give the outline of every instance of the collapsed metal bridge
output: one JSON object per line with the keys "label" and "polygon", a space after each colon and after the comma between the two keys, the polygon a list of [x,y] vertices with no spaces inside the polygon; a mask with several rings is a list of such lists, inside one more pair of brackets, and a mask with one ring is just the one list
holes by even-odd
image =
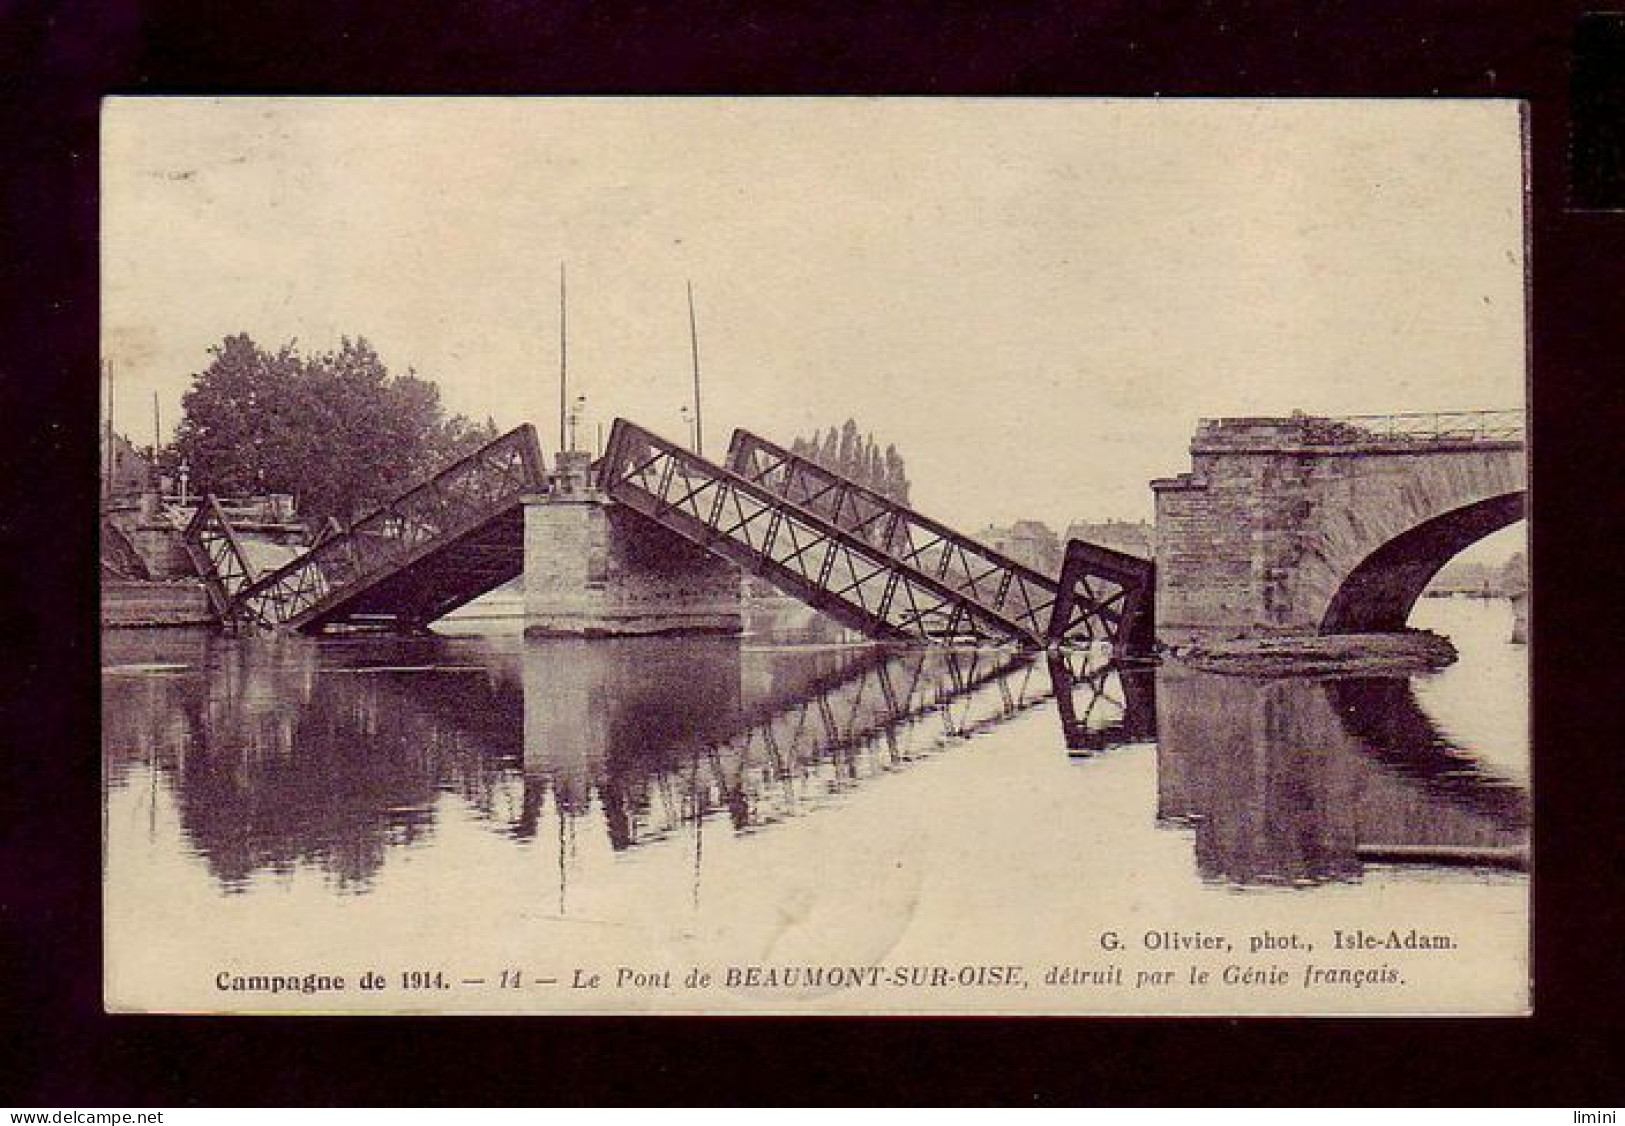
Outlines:
{"label": "collapsed metal bridge", "polygon": [[525,423],[400,494],[347,528],[329,527],[305,553],[268,572],[260,574],[213,496],[205,499],[184,538],[218,615],[226,625],[318,631],[333,625],[418,628],[523,573],[523,499],[541,492],[545,481],[543,459],[533,426]]}
{"label": "collapsed metal bridge", "polygon": [[742,430],[735,432],[726,468],[622,418],[617,420],[599,467],[599,483],[609,497],[868,636],[889,640],[1003,643],[1033,649],[1080,641],[1108,641],[1124,653],[1149,649],[1151,563],[1089,544],[1069,553],[1061,581],[1052,580],[977,541],[826,468]]}
{"label": "collapsed metal bridge", "polygon": [[744,430],[736,430],[729,449],[728,468],[738,475],[874,547],[895,563],[931,577],[990,616],[1008,639],[1036,647],[1076,641],[1108,641],[1126,650],[1149,647],[1151,572],[1149,561],[1078,540],[1070,540],[1061,577],[1053,580],[984,544],[825,467]]}
{"label": "collapsed metal bridge", "polygon": [[[624,419],[617,419],[595,472],[604,496],[870,637],[889,641],[1012,645],[1027,650],[1103,640],[1119,654],[1144,653],[1151,647],[1151,562],[1079,541],[1069,543],[1061,575],[1052,579],[877,492],[743,430],[736,432],[724,467]],[[185,536],[189,551],[220,619],[230,626],[320,631],[331,627],[419,628],[524,572],[524,501],[546,493],[548,482],[534,429],[527,423],[409,489],[348,527],[330,526],[305,553],[262,574],[213,497],[205,499]]]}

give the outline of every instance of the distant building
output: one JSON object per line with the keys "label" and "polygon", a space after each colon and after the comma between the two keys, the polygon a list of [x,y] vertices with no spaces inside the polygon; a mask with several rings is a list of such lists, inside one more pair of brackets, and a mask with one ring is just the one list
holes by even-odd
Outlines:
{"label": "distant building", "polygon": [[[104,497],[136,496],[153,487],[154,481],[152,462],[124,437],[116,433],[110,434],[103,428],[100,447],[101,457],[100,468],[103,484],[102,489]],[[111,441],[111,451],[109,451],[109,437]]]}
{"label": "distant building", "polygon": [[1498,576],[1501,588],[1514,598],[1527,593],[1529,584],[1527,561],[1525,554],[1520,551],[1514,553],[1501,568]]}
{"label": "distant building", "polygon": [[1522,552],[1518,552],[1501,564],[1473,559],[1454,558],[1442,567],[1430,583],[1425,593],[1430,596],[1465,594],[1483,597],[1510,597],[1528,589],[1528,579],[1525,557]]}
{"label": "distant building", "polygon": [[1055,575],[1059,573],[1062,556],[1061,540],[1054,531],[1041,521],[1019,520],[1008,527],[989,526],[977,537],[984,543],[1017,562],[1046,575]]}
{"label": "distant building", "polygon": [[1152,559],[1155,555],[1155,529],[1153,525],[1142,521],[1110,520],[1102,522],[1074,522],[1067,527],[1065,534],[1066,540],[1077,539],[1146,559]]}

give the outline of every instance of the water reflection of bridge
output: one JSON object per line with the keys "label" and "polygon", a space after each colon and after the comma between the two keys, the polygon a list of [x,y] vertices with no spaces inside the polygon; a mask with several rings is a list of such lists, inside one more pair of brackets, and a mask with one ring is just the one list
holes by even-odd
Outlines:
{"label": "water reflection of bridge", "polygon": [[[549,789],[567,815],[582,816],[598,801],[614,848],[622,849],[665,838],[681,825],[724,814],[736,831],[755,830],[827,804],[869,779],[907,766],[957,740],[971,737],[1049,699],[1050,687],[1033,657],[997,651],[915,650],[834,650],[821,655],[774,649],[744,654],[722,641],[699,662],[668,645],[567,643],[570,659],[526,662],[525,757],[526,813],[515,829],[531,831]],[[608,678],[615,720],[580,739],[592,695]],[[695,713],[674,715],[669,704],[680,685],[708,684],[711,698]],[[714,722],[719,713],[732,717],[724,726]],[[720,699],[738,683],[738,697]]]}
{"label": "water reflection of bridge", "polygon": [[[681,824],[723,815],[742,832],[822,807],[862,783],[991,728],[1050,699],[1053,683],[1033,656],[997,650],[839,648],[742,650],[736,641],[533,642],[504,650],[434,639],[380,639],[318,646],[274,641],[232,641],[196,634],[179,649],[167,641],[161,663],[182,667],[170,674],[107,677],[105,701],[109,785],[143,761],[170,779],[188,841],[227,887],[244,887],[254,875],[316,863],[342,887],[365,888],[392,845],[411,845],[433,834],[439,795],[452,792],[517,839],[532,839],[550,802],[563,830],[597,813],[616,851],[660,840]],[[138,663],[153,653],[109,652],[114,664]]]}
{"label": "water reflection of bridge", "polygon": [[1047,661],[1066,747],[1070,753],[1081,757],[1122,744],[1147,741],[1156,738],[1156,670],[1149,665],[1102,660],[1097,653],[1073,650],[1048,653]]}
{"label": "water reflection of bridge", "polygon": [[588,831],[616,852],[647,846],[715,821],[744,834],[838,804],[864,785],[1056,701],[1050,721],[1027,728],[1056,747],[1085,753],[1157,738],[1160,818],[1194,825],[1198,868],[1206,877],[1241,883],[1312,881],[1353,876],[1370,860],[1506,860],[1521,854],[1529,821],[1525,791],[1490,777],[1434,730],[1402,681],[1256,681],[1167,669],[1124,670],[1083,654],[1049,662],[1006,650],[743,647],[733,639],[519,642],[410,638],[315,644],[288,639],[236,640],[197,635],[162,641],[110,639],[111,664],[174,663],[175,672],[108,676],[104,687],[108,785],[120,786],[132,768],[146,763],[171,789],[185,840],[227,889],[244,889],[260,876],[315,866],[340,888],[364,892],[392,849],[431,842],[451,794],[491,828],[519,842],[541,841],[556,828],[562,876],[567,842]]}

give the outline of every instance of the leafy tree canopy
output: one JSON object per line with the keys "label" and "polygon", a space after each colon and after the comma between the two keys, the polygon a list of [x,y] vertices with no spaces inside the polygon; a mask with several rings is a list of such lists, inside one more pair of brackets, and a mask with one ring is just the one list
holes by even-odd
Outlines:
{"label": "leafy tree canopy", "polygon": [[411,480],[436,470],[496,436],[492,420],[479,425],[460,415],[446,416],[437,386],[411,372],[392,376],[366,338],[344,338],[337,350],[303,355],[292,341],[273,351],[260,347],[247,334],[237,334],[210,349],[211,360],[185,395],[173,455],[187,463],[198,489],[228,496],[284,491],[296,496],[302,516],[320,521],[330,516],[346,521],[379,504]]}

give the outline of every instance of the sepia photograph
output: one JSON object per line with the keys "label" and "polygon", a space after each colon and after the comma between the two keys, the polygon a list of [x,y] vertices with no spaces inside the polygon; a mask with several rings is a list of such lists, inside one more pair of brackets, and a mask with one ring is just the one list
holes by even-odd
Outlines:
{"label": "sepia photograph", "polygon": [[1517,99],[116,97],[101,103],[100,629],[103,1003],[111,1013],[1514,1017],[1531,1013],[1528,127]]}

